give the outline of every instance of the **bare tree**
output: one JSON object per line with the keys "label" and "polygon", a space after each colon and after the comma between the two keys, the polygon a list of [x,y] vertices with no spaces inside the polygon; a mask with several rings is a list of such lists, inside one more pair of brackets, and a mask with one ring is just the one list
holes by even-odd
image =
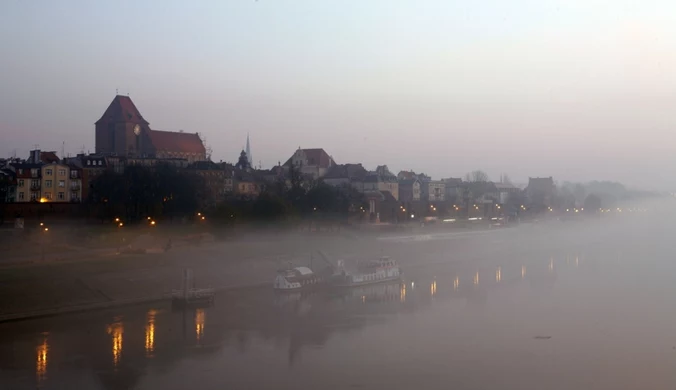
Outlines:
{"label": "bare tree", "polygon": [[486,182],[490,181],[488,175],[484,172],[480,170],[475,170],[471,172],[466,174],[464,180],[467,182],[473,183],[482,182]]}

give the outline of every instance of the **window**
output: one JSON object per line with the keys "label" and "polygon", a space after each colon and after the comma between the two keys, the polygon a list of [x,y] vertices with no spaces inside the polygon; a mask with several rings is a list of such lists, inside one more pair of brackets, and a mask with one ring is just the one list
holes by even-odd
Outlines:
{"label": "window", "polygon": [[46,169],[45,172],[46,176],[51,176],[53,174],[53,170],[51,169]]}
{"label": "window", "polygon": [[71,199],[72,201],[76,201],[78,198],[78,193],[76,192],[71,192]]}
{"label": "window", "polygon": [[38,169],[31,169],[31,177],[38,177]]}
{"label": "window", "polygon": [[36,201],[38,197],[38,193],[34,192],[32,192],[31,195],[31,201]]}
{"label": "window", "polygon": [[65,199],[65,195],[64,192],[58,192],[57,197],[58,200],[63,200]]}
{"label": "window", "polygon": [[31,188],[34,189],[38,189],[40,186],[40,184],[38,180],[33,179],[32,181],[31,179]]}
{"label": "window", "polygon": [[52,199],[51,192],[46,192],[45,195],[45,199],[50,200]]}
{"label": "window", "polygon": [[61,176],[65,176],[66,174],[66,170],[64,169],[59,169],[58,173],[60,177]]}
{"label": "window", "polygon": [[45,184],[46,188],[51,188],[52,186],[52,180],[46,180]]}
{"label": "window", "polygon": [[100,166],[102,165],[102,161],[100,159],[98,162],[99,167]]}
{"label": "window", "polygon": [[18,173],[19,175],[23,175],[23,169],[18,169]]}
{"label": "window", "polygon": [[70,176],[72,178],[77,178],[78,176],[78,171],[72,170],[71,169]]}
{"label": "window", "polygon": [[20,188],[24,187],[24,181],[23,179],[19,179],[18,182],[18,187],[20,187]]}
{"label": "window", "polygon": [[88,166],[91,165],[91,160],[87,160],[87,164]]}
{"label": "window", "polygon": [[65,187],[65,181],[63,180],[59,180],[58,182],[58,186],[62,188]]}
{"label": "window", "polygon": [[25,198],[25,193],[23,192],[19,192],[19,200],[24,200]]}

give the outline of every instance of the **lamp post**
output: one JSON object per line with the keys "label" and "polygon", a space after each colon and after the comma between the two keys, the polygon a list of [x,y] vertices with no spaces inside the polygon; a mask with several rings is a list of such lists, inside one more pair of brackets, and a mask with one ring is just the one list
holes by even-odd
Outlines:
{"label": "lamp post", "polygon": [[[45,259],[45,248],[46,236],[49,229],[48,227],[44,227],[41,231],[41,238],[40,243],[41,241],[41,259],[44,263]],[[42,222],[40,226],[44,226]]]}

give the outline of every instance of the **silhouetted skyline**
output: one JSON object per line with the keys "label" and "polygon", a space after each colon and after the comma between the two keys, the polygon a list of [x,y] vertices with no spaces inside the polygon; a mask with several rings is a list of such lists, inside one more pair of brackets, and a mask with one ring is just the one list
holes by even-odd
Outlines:
{"label": "silhouetted skyline", "polygon": [[424,2],[356,1],[329,3],[306,0],[292,3],[261,1],[158,2],[5,2],[0,5],[0,48],[4,54],[0,82],[0,157],[26,156],[35,143],[42,149],[60,151],[64,141],[66,153],[94,151],[94,124],[119,88],[119,94],[129,94],[153,128],[200,133],[213,150],[213,159],[235,162],[248,132],[256,153],[254,164],[268,167],[286,159],[298,148],[324,147],[338,163],[362,162],[369,170],[386,163],[392,170],[411,169],[437,177],[461,176],[474,169],[484,169],[494,181],[505,172],[516,182],[525,182],[528,176],[551,176],[560,181],[614,180],[655,189],[675,188],[676,138],[673,134],[676,4],[666,1],[636,3],[632,1],[490,1],[479,4],[433,0]]}

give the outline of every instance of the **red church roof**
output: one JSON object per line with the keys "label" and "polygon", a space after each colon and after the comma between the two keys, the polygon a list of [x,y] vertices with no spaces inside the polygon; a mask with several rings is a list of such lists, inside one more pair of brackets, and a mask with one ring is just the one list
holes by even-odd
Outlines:
{"label": "red church roof", "polygon": [[110,104],[101,118],[95,123],[104,122],[127,122],[147,125],[148,123],[142,116],[132,101],[129,96],[117,95]]}
{"label": "red church roof", "polygon": [[150,130],[150,135],[152,143],[157,151],[166,151],[186,153],[206,153],[206,150],[202,141],[197,133],[172,132],[168,131]]}

